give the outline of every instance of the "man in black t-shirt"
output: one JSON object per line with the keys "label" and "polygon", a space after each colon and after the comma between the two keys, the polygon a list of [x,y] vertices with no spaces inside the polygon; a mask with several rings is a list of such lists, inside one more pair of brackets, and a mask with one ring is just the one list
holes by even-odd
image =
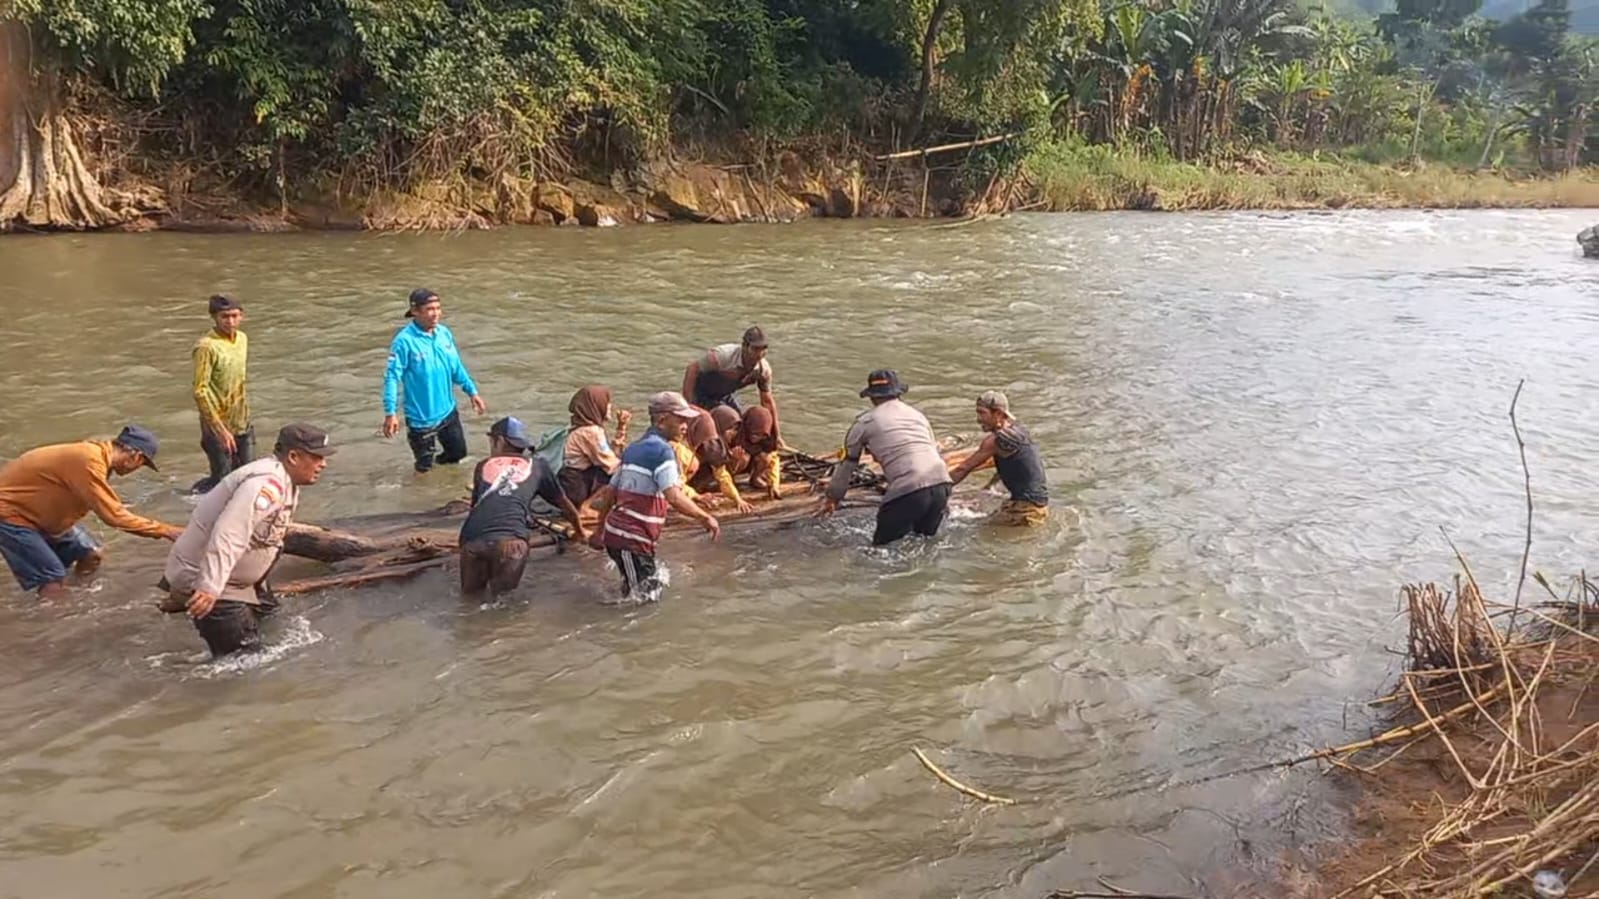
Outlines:
{"label": "man in black t-shirt", "polygon": [[583,541],[588,537],[580,523],[578,510],[564,494],[553,471],[544,460],[526,456],[531,442],[521,421],[508,417],[495,422],[489,432],[492,452],[474,470],[471,500],[472,509],[461,530],[459,540],[462,595],[475,596],[487,591],[496,596],[513,590],[522,578],[532,532],[532,503],[539,498],[561,510],[574,531],[574,540]]}

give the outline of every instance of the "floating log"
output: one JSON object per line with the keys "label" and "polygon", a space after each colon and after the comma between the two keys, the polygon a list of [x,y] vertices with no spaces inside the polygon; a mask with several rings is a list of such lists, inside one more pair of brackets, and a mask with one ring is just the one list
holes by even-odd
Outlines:
{"label": "floating log", "polygon": [[[439,508],[415,513],[388,513],[340,520],[337,528],[305,524],[292,525],[283,546],[286,554],[328,564],[330,573],[273,582],[274,592],[285,597],[335,588],[361,586],[405,580],[426,571],[452,565],[457,557],[459,528],[469,508],[465,501],[454,501]],[[763,490],[745,489],[744,498],[753,507],[751,512],[738,512],[727,499],[718,497],[712,511],[724,527],[748,524],[783,525],[807,519],[814,513],[818,481],[792,477],[781,485],[779,499],[770,499]],[[571,534],[564,521],[544,521],[530,539],[530,558],[563,552]],[[692,535],[701,531],[700,523],[674,513],[668,520],[662,536]],[[874,506],[881,500],[869,487],[853,488],[842,508]],[[951,441],[943,441],[945,460],[954,465],[971,453],[970,449],[950,449]],[[589,514],[583,524],[590,529],[599,526],[598,516]],[[819,459],[799,454],[803,464],[814,466]],[[866,476],[860,482],[871,483],[876,479]]]}

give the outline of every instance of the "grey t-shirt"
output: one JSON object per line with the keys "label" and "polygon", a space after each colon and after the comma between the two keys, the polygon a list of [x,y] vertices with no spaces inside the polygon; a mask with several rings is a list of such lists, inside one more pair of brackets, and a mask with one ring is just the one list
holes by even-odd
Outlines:
{"label": "grey t-shirt", "polygon": [[875,406],[859,415],[846,437],[845,462],[836,468],[828,489],[828,496],[841,500],[848,488],[850,476],[863,451],[870,454],[882,468],[889,482],[884,503],[923,488],[952,482],[947,466],[938,449],[931,427],[923,414],[902,400],[892,400]]}

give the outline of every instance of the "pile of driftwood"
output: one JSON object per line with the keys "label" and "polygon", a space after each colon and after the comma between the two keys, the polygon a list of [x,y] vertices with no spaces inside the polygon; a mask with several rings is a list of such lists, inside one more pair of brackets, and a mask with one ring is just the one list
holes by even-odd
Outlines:
{"label": "pile of driftwood", "polygon": [[1385,863],[1339,891],[1338,896],[1410,896],[1445,897],[1491,895],[1594,896],[1599,881],[1599,704],[1589,690],[1599,673],[1599,639],[1590,632],[1599,615],[1599,593],[1584,575],[1574,581],[1570,594],[1523,607],[1487,601],[1468,570],[1450,591],[1430,584],[1408,585],[1403,592],[1409,618],[1408,665],[1395,692],[1378,700],[1415,722],[1369,742],[1396,747],[1380,758],[1341,763],[1385,786],[1377,771],[1418,744],[1434,743],[1443,784],[1429,793],[1430,820],[1409,845],[1398,846]]}
{"label": "pile of driftwood", "polygon": [[[457,534],[469,508],[465,501],[455,501],[430,511],[369,516],[342,521],[337,528],[300,524],[292,526],[285,542],[285,554],[330,565],[328,573],[285,580],[274,579],[273,589],[279,596],[299,595],[332,588],[361,586],[408,579],[422,572],[453,564],[458,549]],[[724,526],[753,522],[772,524],[801,520],[815,511],[815,495],[830,475],[837,457],[819,457],[797,452],[784,452],[785,479],[778,499],[767,498],[763,491],[747,491],[744,498],[755,508],[742,514],[725,503],[713,510]],[[538,519],[540,531],[533,536],[531,558],[563,552],[571,535],[563,520]],[[863,465],[852,479],[850,505],[873,505],[887,486],[879,471]],[[666,535],[699,533],[698,523],[673,515],[667,520]],[[971,452],[953,448],[961,438],[951,438],[942,445],[947,461],[953,466]]]}

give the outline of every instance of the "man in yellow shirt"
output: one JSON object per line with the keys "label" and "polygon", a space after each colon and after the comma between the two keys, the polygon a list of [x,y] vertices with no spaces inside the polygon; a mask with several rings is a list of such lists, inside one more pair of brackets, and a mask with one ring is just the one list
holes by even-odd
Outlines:
{"label": "man in yellow shirt", "polygon": [[24,590],[38,592],[41,599],[54,599],[64,594],[68,564],[82,578],[94,573],[103,558],[98,543],[78,524],[91,510],[106,524],[136,536],[173,540],[181,533],[181,528],[139,516],[127,510],[107,480],[110,473],[127,476],[145,465],[153,469],[158,443],[154,435],[138,425],[129,425],[112,441],[88,441],[39,447],[0,467],[0,553]]}
{"label": "man in yellow shirt", "polygon": [[200,416],[201,444],[210,465],[209,475],[194,484],[193,493],[205,493],[232,471],[253,461],[253,434],[246,392],[247,336],[239,328],[243,318],[243,307],[232,297],[219,294],[209,298],[209,311],[215,327],[197,341],[192,354],[194,374],[193,393]]}

